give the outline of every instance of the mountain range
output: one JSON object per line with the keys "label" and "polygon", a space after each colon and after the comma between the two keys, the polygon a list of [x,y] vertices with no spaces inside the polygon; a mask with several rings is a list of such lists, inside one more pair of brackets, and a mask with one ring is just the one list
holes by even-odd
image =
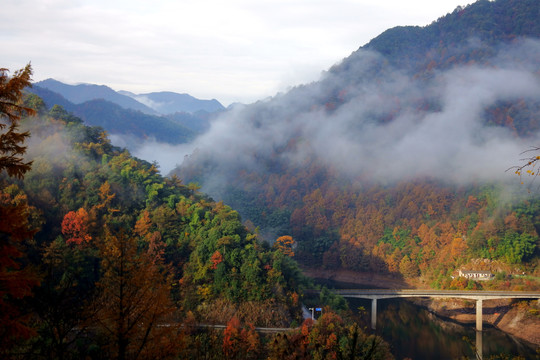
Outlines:
{"label": "mountain range", "polygon": [[65,99],[74,104],[79,104],[93,100],[102,99],[118,105],[126,109],[138,110],[144,113],[153,115],[158,114],[158,112],[134,99],[118,92],[104,85],[85,84],[71,85],[52,79],[47,79],[36,83],[35,82],[34,86],[47,89],[64,97]]}
{"label": "mountain range", "polygon": [[188,94],[180,94],[172,92],[157,92],[142,94],[136,94],[126,91],[116,91],[104,85],[87,84],[69,85],[53,79],[48,79],[35,83],[36,86],[48,89],[63,96],[67,100],[75,104],[80,104],[87,101],[101,99],[117,104],[126,109],[131,109],[154,115],[158,114],[163,115],[179,112],[189,113],[206,112],[211,113],[216,111],[220,111],[226,109],[216,99],[204,100],[198,99]]}
{"label": "mountain range", "polygon": [[[20,179],[0,173],[0,218],[3,250],[0,257],[3,298],[0,312],[1,322],[0,353],[15,356],[74,359],[95,358],[283,358],[287,355],[308,358],[387,358],[404,331],[391,332],[392,346],[361,330],[361,316],[343,299],[303,275],[382,286],[462,290],[540,290],[540,195],[519,183],[536,179],[540,148],[533,148],[524,163],[532,177],[506,169],[519,162],[520,153],[540,140],[540,6],[538,0],[481,0],[464,8],[460,7],[426,27],[402,27],[389,30],[325,72],[320,80],[230,111],[160,114],[125,107],[131,97],[100,86],[65,86],[49,80],[55,90],[36,84],[31,90],[40,96],[25,93],[21,104],[34,108],[37,116],[29,116],[8,129],[20,144],[31,133],[22,150],[31,169]],[[161,175],[153,163],[133,157],[89,124],[97,124],[117,136],[132,137],[135,143],[158,139],[183,146],[163,146],[149,141],[154,156],[167,149],[178,159],[180,147],[194,149],[168,178]],[[519,311],[519,328],[537,329],[539,307],[532,302],[507,305]],[[456,275],[462,270],[492,271],[494,279],[480,282]],[[285,334],[259,336],[254,326],[292,328]],[[145,94],[146,107],[183,96]],[[395,318],[407,325],[419,317],[399,312]],[[195,327],[199,324],[225,324],[223,331]],[[305,321],[305,308],[314,309],[321,317]],[[18,159],[7,159],[8,168],[17,166]],[[196,120],[205,113],[206,122]]]}
{"label": "mountain range", "polygon": [[[498,272],[530,273],[540,277],[540,197],[521,186],[521,172],[506,171],[520,164],[520,154],[540,142],[540,3],[536,0],[480,0],[466,7],[459,7],[425,27],[398,27],[388,30],[324,72],[319,81],[297,86],[289,91],[230,111],[197,110],[188,96],[168,93],[132,94],[94,85],[68,86],[52,80],[35,84],[32,91],[42,97],[49,108],[56,103],[83,119],[87,125],[99,125],[114,135],[112,144],[121,137],[139,158],[175,167],[170,174],[237,210],[248,229],[257,229],[257,237],[270,241],[287,235],[295,239],[295,258],[306,267],[384,274],[436,288],[461,288],[479,286],[451,280],[458,268],[474,268],[482,258],[482,269]],[[178,110],[181,102],[185,112],[157,116],[156,112]],[[139,109],[123,108],[139,99]],[[529,164],[535,163],[540,157],[532,157]],[[537,178],[535,168],[528,172]]]}
{"label": "mountain range", "polygon": [[[246,221],[259,227],[261,236],[271,239],[290,234],[297,242],[295,257],[306,266],[373,272],[399,273],[410,278],[421,276],[434,287],[442,286],[440,279],[459,266],[474,266],[466,262],[478,258],[515,264],[535,262],[539,255],[540,210],[538,197],[526,193],[515,173],[506,171],[520,163],[521,153],[540,142],[540,5],[537,0],[481,0],[465,7],[459,7],[425,27],[397,27],[386,31],[325,72],[319,81],[295,87],[286,93],[247,106],[240,111],[225,114],[215,121],[209,131],[196,138],[191,147],[197,150],[172,172],[182,179],[199,183],[203,191],[237,209]],[[516,257],[510,255],[526,249]]]}
{"label": "mountain range", "polygon": [[171,114],[179,112],[186,113],[206,112],[210,113],[223,110],[225,109],[221,103],[215,99],[209,100],[200,100],[188,94],[182,94],[166,91],[141,94],[136,94],[126,91],[119,91],[118,93],[129,97],[147,106],[161,114]]}
{"label": "mountain range", "polygon": [[117,92],[107,86],[90,84],[68,85],[53,79],[48,79],[36,83],[28,90],[42,98],[48,108],[58,105],[82,119],[88,125],[101,127],[113,135],[124,137],[122,144],[133,152],[143,140],[152,140],[173,145],[183,143],[193,139],[195,135],[208,129],[211,118],[225,109],[217,100],[203,100],[197,99],[187,94],[179,94],[171,92],[159,92],[138,95],[124,91]]}

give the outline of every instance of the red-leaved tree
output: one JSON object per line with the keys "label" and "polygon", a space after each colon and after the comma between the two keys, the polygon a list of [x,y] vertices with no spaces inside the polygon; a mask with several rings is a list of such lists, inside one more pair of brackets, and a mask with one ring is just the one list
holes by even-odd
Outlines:
{"label": "red-leaved tree", "polygon": [[92,238],[89,234],[88,225],[89,220],[89,216],[87,212],[84,208],[80,208],[79,210],[75,211],[71,211],[67,213],[64,217],[61,225],[62,229],[62,233],[66,239],[66,243],[71,244],[81,245],[83,243],[89,243]]}
{"label": "red-leaved tree", "polygon": [[233,317],[228,323],[223,335],[223,353],[227,359],[258,359],[258,351],[260,343],[259,337],[252,324],[242,327],[242,326],[238,318]]}

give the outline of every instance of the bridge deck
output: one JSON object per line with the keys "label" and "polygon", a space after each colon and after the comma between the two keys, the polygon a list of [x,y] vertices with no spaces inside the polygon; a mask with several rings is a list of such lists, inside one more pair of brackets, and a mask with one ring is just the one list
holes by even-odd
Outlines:
{"label": "bridge deck", "polygon": [[451,290],[426,290],[394,289],[345,289],[341,290],[335,290],[336,293],[344,297],[350,297],[370,299],[398,298],[403,297],[423,297],[446,298],[462,298],[478,300],[500,299],[509,298],[534,299],[540,299],[540,292],[526,291],[473,291]]}
{"label": "bridge deck", "polygon": [[377,309],[377,300],[382,299],[395,298],[418,297],[447,298],[463,298],[476,300],[476,329],[482,332],[482,304],[483,300],[511,298],[534,299],[540,299],[540,292],[510,291],[471,291],[449,290],[421,290],[399,289],[346,289],[342,290],[337,290],[334,292],[344,297],[372,299],[371,324],[372,329],[376,329]]}

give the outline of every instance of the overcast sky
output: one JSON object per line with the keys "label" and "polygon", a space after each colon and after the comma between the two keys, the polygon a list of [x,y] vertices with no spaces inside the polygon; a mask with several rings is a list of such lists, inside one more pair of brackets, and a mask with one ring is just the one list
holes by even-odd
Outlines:
{"label": "overcast sky", "polygon": [[104,84],[114,89],[143,93],[157,91],[172,91],[189,94],[202,99],[216,98],[226,106],[233,102],[249,103],[285,91],[292,86],[318,79],[321,73],[388,28],[400,25],[426,25],[452,11],[459,5],[466,6],[471,0],[170,0],[3,0],[0,9],[0,40],[2,51],[0,67],[16,70],[31,62],[35,81],[53,78],[70,84],[83,83]]}

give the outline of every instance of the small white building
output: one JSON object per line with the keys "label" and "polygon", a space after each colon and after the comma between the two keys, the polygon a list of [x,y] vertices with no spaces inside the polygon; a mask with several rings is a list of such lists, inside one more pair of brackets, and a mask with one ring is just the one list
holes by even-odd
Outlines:
{"label": "small white building", "polygon": [[494,278],[494,275],[489,271],[473,271],[459,270],[458,272],[458,276],[461,277],[474,280],[490,280]]}

